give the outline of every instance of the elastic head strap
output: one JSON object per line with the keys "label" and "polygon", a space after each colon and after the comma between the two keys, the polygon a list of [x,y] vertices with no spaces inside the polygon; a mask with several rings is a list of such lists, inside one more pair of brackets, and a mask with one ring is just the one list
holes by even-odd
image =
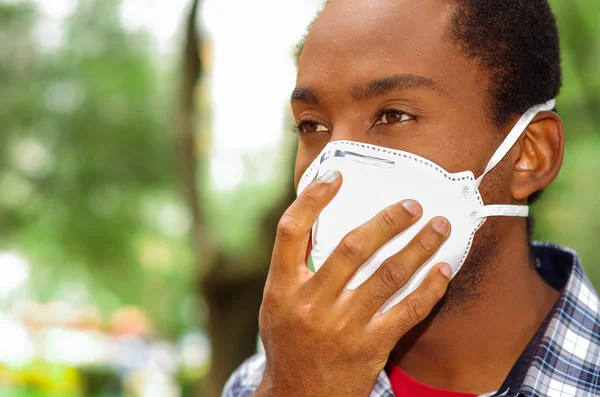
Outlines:
{"label": "elastic head strap", "polygon": [[511,149],[536,115],[542,111],[549,111],[555,109],[555,98],[545,103],[534,106],[525,112],[509,133],[503,142],[491,158],[483,174],[473,182],[472,191],[476,191],[479,187],[483,179],[506,155]]}
{"label": "elastic head strap", "polygon": [[529,217],[529,207],[525,205],[488,205],[480,208],[473,216],[477,219],[485,218],[493,216],[518,217]]}

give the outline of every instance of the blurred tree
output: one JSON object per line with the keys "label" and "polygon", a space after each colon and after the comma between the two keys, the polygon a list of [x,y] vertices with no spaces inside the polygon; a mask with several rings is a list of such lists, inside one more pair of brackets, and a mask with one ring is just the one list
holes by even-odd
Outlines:
{"label": "blurred tree", "polygon": [[[226,380],[237,366],[257,350],[258,312],[270,256],[270,249],[274,240],[277,221],[295,194],[291,184],[287,194],[263,219],[259,234],[254,237],[250,249],[243,252],[228,249],[216,242],[214,227],[206,213],[207,206],[200,203],[200,199],[209,195],[201,189],[208,189],[207,173],[208,155],[208,128],[197,128],[195,117],[198,107],[196,92],[201,80],[202,64],[200,57],[202,46],[197,27],[199,0],[194,0],[188,20],[186,40],[183,56],[183,69],[180,93],[180,111],[178,117],[181,167],[185,193],[194,221],[194,241],[198,271],[198,288],[208,307],[208,326],[212,350],[210,376],[199,392],[203,396],[219,396]],[[228,224],[230,228],[244,227],[239,224]],[[205,113],[200,112],[200,117],[210,117]]]}
{"label": "blurred tree", "polygon": [[108,315],[124,304],[140,305],[156,321],[159,333],[175,336],[196,317],[172,311],[188,299],[191,287],[190,251],[186,243],[187,224],[185,204],[178,196],[172,137],[165,132],[170,109],[164,92],[169,90],[155,64],[147,34],[126,32],[120,24],[117,0],[79,2],[74,14],[62,21],[47,21],[30,3],[0,4],[0,120],[0,249],[17,249],[32,262],[32,297],[43,300],[59,298],[78,305],[88,304],[97,305]]}

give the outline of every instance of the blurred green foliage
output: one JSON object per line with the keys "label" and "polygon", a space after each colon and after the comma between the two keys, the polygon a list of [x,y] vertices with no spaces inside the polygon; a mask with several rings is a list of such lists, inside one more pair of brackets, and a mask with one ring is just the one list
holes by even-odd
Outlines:
{"label": "blurred green foliage", "polygon": [[537,221],[535,235],[537,239],[551,241],[571,247],[579,253],[586,269],[597,289],[600,288],[600,252],[599,248],[600,238],[600,132],[600,51],[600,1],[590,0],[573,2],[568,0],[550,0],[557,17],[562,44],[563,88],[558,99],[558,110],[564,124],[566,146],[564,163],[559,177],[546,191],[534,210]]}
{"label": "blurred green foliage", "polygon": [[172,89],[170,76],[159,69],[150,49],[150,38],[142,33],[132,34],[122,29],[118,17],[118,0],[81,1],[75,14],[67,20],[65,44],[56,51],[46,51],[38,46],[34,36],[36,20],[35,9],[26,3],[0,6],[0,129],[0,249],[16,249],[25,254],[34,267],[31,290],[38,299],[60,298],[78,304],[92,304],[108,314],[125,304],[139,305],[155,320],[161,333],[174,336],[195,322],[192,292],[193,270],[188,238],[189,221],[178,188],[174,149],[171,138]]}

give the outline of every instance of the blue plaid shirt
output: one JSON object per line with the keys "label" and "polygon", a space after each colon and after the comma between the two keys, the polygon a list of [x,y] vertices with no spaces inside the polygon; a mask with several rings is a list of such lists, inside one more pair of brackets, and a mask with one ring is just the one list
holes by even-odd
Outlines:
{"label": "blue plaid shirt", "polygon": [[[551,286],[562,291],[560,298],[511,370],[499,391],[489,394],[494,396],[529,397],[579,397],[600,396],[600,320],[598,296],[583,269],[575,252],[549,244],[541,243],[534,243],[534,249],[538,262],[538,271]],[[265,364],[265,355],[257,355],[248,360],[232,374],[223,391],[223,397],[248,397],[256,390],[261,380]],[[385,372],[381,372],[370,397],[394,397],[390,382]]]}

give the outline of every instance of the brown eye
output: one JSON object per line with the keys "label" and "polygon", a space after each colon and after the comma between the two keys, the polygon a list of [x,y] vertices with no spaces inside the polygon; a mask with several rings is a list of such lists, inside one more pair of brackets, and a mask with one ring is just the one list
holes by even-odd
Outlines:
{"label": "brown eye", "polygon": [[322,132],[328,132],[328,128],[323,125],[319,123],[312,121],[306,121],[301,123],[298,127],[300,133],[303,134],[312,134]]}
{"label": "brown eye", "polygon": [[378,119],[375,124],[388,124],[401,123],[406,122],[414,118],[413,117],[403,112],[399,111],[392,110],[388,110],[380,114]]}

